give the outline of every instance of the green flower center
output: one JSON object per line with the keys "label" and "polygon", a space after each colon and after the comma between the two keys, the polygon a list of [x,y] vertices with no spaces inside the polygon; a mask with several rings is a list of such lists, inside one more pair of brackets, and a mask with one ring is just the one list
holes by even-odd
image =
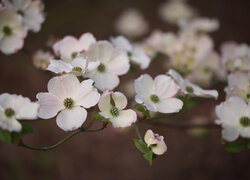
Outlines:
{"label": "green flower center", "polygon": [[250,94],[248,94],[246,95],[247,99],[250,99]]}
{"label": "green flower center", "polygon": [[129,52],[127,53],[128,57],[131,57],[133,55],[131,54],[133,53]]}
{"label": "green flower center", "polygon": [[245,116],[244,116],[240,118],[240,123],[243,127],[247,127],[250,126],[250,118]]}
{"label": "green flower center", "polygon": [[190,86],[188,86],[185,88],[188,93],[193,93],[194,91],[194,89]]}
{"label": "green flower center", "polygon": [[24,12],[21,10],[17,10],[17,13],[21,15],[22,16],[24,16]]}
{"label": "green flower center", "polygon": [[11,108],[7,108],[7,110],[6,108],[4,112],[5,114],[8,118],[14,117],[13,116],[15,115],[15,111]]}
{"label": "green flower center", "polygon": [[72,69],[73,71],[82,72],[82,68],[80,67],[75,67]]}
{"label": "green flower center", "polygon": [[72,98],[68,98],[64,99],[64,102],[63,103],[66,109],[72,109],[74,106],[74,102]]}
{"label": "green flower center", "polygon": [[77,57],[78,53],[77,52],[73,52],[71,55],[72,59],[75,59]]}
{"label": "green flower center", "polygon": [[102,73],[105,72],[106,67],[105,66],[102,62],[97,68],[98,71]]}
{"label": "green flower center", "polygon": [[154,94],[153,93],[150,97],[150,98],[153,103],[159,103],[160,100],[158,96]]}
{"label": "green flower center", "polygon": [[3,28],[3,32],[5,36],[10,36],[12,33],[12,31],[10,27],[8,26],[4,26]]}
{"label": "green flower center", "polygon": [[119,112],[118,108],[117,108],[113,106],[110,111],[111,115],[115,117],[117,117],[119,114]]}

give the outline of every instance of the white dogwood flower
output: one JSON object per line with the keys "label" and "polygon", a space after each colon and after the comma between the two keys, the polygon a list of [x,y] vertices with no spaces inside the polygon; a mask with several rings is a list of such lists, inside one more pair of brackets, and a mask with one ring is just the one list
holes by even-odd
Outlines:
{"label": "white dogwood flower", "polygon": [[90,78],[94,80],[95,84],[96,87],[101,90],[111,90],[118,86],[120,81],[118,76],[125,74],[128,72],[130,66],[128,57],[127,56],[124,52],[115,48],[114,47],[110,42],[106,41],[100,41],[96,43],[91,45],[86,54],[90,63],[96,62],[100,61],[100,65],[94,70],[92,72],[88,72],[85,76]]}
{"label": "white dogwood flower", "polygon": [[125,95],[120,92],[105,91],[102,95],[99,102],[98,106],[101,112],[100,111],[100,115],[110,120],[114,128],[123,128],[131,126],[132,123],[136,122],[137,118],[136,112],[131,109],[124,110],[127,105],[127,99]]}
{"label": "white dogwood flower", "polygon": [[85,80],[80,83],[76,76],[69,74],[64,75],[52,78],[48,83],[48,93],[38,93],[37,96],[40,106],[38,115],[40,118],[47,119],[57,116],[56,121],[58,126],[65,131],[71,131],[76,129],[80,127],[85,122],[87,115],[86,109],[96,105],[98,103],[100,96],[96,88],[93,87],[93,80]]}
{"label": "white dogwood flower", "polygon": [[131,61],[132,62],[139,65],[141,69],[145,69],[148,68],[150,61],[150,59],[146,54],[143,49],[137,46],[133,46],[129,41],[128,39],[127,39],[123,36],[119,36],[115,38],[111,38],[111,42],[115,45],[115,47],[121,50],[125,51],[125,53],[127,53],[129,58]]}
{"label": "white dogwood flower", "polygon": [[26,98],[20,95],[13,95],[6,93],[4,93],[0,95],[0,128],[7,130],[11,132],[15,131],[16,132],[20,132],[22,128],[21,123],[17,120],[23,120],[23,119],[27,120],[36,119],[37,117],[38,110],[39,104],[36,102],[31,102],[29,98]]}
{"label": "white dogwood flower", "polygon": [[135,80],[135,90],[137,94],[135,98],[136,102],[141,104],[143,103],[147,108],[149,110],[153,112],[170,113],[179,112],[183,106],[183,102],[180,100],[173,97],[178,93],[179,89],[179,88],[171,77],[166,75],[158,75],[153,81],[152,77],[147,74],[143,74],[139,78]]}
{"label": "white dogwood flower", "polygon": [[46,52],[42,50],[37,50],[39,51],[36,51],[32,57],[34,66],[39,69],[45,70],[48,66],[50,63],[50,59],[54,58],[53,57],[53,56],[50,52]]}
{"label": "white dogwood flower", "polygon": [[100,63],[99,61],[95,62],[88,63],[87,57],[83,55],[78,55],[77,57],[72,60],[72,62],[68,63],[62,60],[58,60],[52,59],[51,58],[50,63],[47,69],[48,70],[57,74],[60,73],[71,73],[77,76],[81,76],[87,72],[87,71],[91,71],[97,68]]}
{"label": "white dogwood flower", "polygon": [[25,38],[27,34],[27,30],[26,29],[22,24],[20,16],[18,15],[12,10],[8,8],[1,8],[0,11],[0,49],[3,53],[8,55],[16,52],[22,48],[24,43],[24,38]]}
{"label": "white dogwood flower", "polygon": [[224,102],[217,106],[216,109],[216,113],[219,119],[219,120],[216,121],[216,124],[221,124],[223,128],[222,133],[222,138],[228,141],[233,141],[237,139],[240,136],[244,138],[250,138],[250,103],[246,103],[241,97],[237,96],[232,96]]}
{"label": "white dogwood flower", "polygon": [[168,72],[168,73],[175,81],[181,89],[181,90],[184,94],[188,94],[192,96],[196,96],[201,97],[211,98],[211,97],[216,99],[218,98],[218,94],[217,90],[205,90],[194,84],[189,81],[188,79],[184,79],[178,72],[172,69],[171,68]]}
{"label": "white dogwood flower", "polygon": [[159,134],[153,132],[152,130],[148,129],[144,137],[144,141],[146,142],[147,146],[151,148],[152,152],[157,155],[161,155],[163,154],[167,151],[167,147],[164,141],[164,137],[159,135]]}
{"label": "white dogwood flower", "polygon": [[85,33],[78,39],[72,36],[66,36],[61,40],[57,42],[53,45],[53,50],[55,54],[61,57],[61,59],[65,61],[66,62],[70,62],[78,55],[82,52],[85,51],[83,52],[87,51],[90,45],[96,42],[96,40],[94,36],[90,33]]}
{"label": "white dogwood flower", "polygon": [[234,96],[232,95],[237,95],[241,97],[247,101],[250,101],[250,72],[236,72],[234,73],[229,75],[228,78],[228,87],[225,88],[226,94],[227,92],[227,97]]}
{"label": "white dogwood flower", "polygon": [[129,9],[125,11],[124,11],[120,17],[117,20],[115,24],[115,27],[118,32],[126,36],[132,37],[136,37],[141,36],[148,32],[149,28],[149,26],[141,12],[135,9]]}
{"label": "white dogwood flower", "polygon": [[23,23],[27,28],[29,30],[33,30],[31,31],[36,32],[40,31],[41,27],[41,25],[44,21],[45,20],[45,16],[43,12],[44,8],[44,4],[39,0],[11,0],[3,0],[4,5],[5,5],[10,8],[11,8],[17,12],[22,18],[21,18]]}
{"label": "white dogwood flower", "polygon": [[196,14],[196,10],[195,10],[186,3],[184,1],[180,1],[173,0],[169,1],[168,1],[161,5],[159,11],[160,17],[165,21],[170,23],[177,24],[181,21],[183,20],[187,20],[193,18]]}

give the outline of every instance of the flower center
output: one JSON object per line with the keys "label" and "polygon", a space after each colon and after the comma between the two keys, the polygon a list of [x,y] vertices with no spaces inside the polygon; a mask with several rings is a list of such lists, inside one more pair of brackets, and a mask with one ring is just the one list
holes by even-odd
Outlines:
{"label": "flower center", "polygon": [[10,27],[8,26],[4,26],[3,28],[3,32],[5,36],[10,36],[12,33],[12,31]]}
{"label": "flower center", "polygon": [[64,99],[63,103],[66,109],[72,109],[74,105],[74,102],[72,98],[68,98]]}
{"label": "flower center", "polygon": [[106,67],[105,66],[102,62],[97,68],[98,71],[102,73],[105,72]]}
{"label": "flower center", "polygon": [[114,106],[113,106],[110,111],[111,115],[115,117],[117,117],[119,115],[119,111],[118,108],[117,108]]}
{"label": "flower center", "polygon": [[24,16],[24,12],[21,10],[17,10],[17,13],[21,15],[22,16]]}
{"label": "flower center", "polygon": [[133,53],[129,52],[127,53],[128,57],[131,57],[133,55],[131,54]]}
{"label": "flower center", "polygon": [[248,94],[246,95],[247,99],[250,99],[250,94]]}
{"label": "flower center", "polygon": [[78,53],[77,52],[73,52],[71,55],[72,59],[75,59],[77,57]]}
{"label": "flower center", "polygon": [[80,67],[75,67],[72,69],[73,71],[82,72],[82,68]]}
{"label": "flower center", "polygon": [[8,118],[14,117],[13,116],[15,115],[15,111],[11,108],[7,108],[7,110],[6,108],[4,112],[5,114]]}
{"label": "flower center", "polygon": [[190,86],[188,86],[185,88],[188,93],[193,93],[194,91],[194,89]]}
{"label": "flower center", "polygon": [[243,127],[247,127],[250,126],[250,118],[245,116],[244,116],[240,118],[240,123]]}
{"label": "flower center", "polygon": [[150,97],[150,98],[153,103],[159,103],[160,100],[158,96],[154,94],[153,93]]}

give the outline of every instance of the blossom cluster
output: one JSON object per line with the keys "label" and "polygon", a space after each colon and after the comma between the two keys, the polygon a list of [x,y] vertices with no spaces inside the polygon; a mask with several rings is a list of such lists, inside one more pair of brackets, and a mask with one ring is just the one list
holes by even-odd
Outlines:
{"label": "blossom cluster", "polygon": [[2,0],[2,6],[0,3],[0,51],[5,54],[12,54],[16,52],[22,48],[28,31],[38,32],[41,28],[41,24],[43,23],[45,19],[43,11],[44,7],[42,1],[38,0]]}

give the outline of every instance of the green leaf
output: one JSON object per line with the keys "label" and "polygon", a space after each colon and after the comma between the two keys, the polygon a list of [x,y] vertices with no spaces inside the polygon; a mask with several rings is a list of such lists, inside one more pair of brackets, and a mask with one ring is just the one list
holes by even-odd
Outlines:
{"label": "green leaf", "polygon": [[142,113],[143,113],[144,116],[146,116],[146,118],[150,118],[150,114],[149,110],[148,110],[141,104],[137,104],[133,107],[135,107],[135,109]]}
{"label": "green leaf", "polygon": [[110,121],[102,116],[98,113],[94,113],[93,115],[96,119],[102,123],[106,124],[110,123]]}
{"label": "green leaf", "polygon": [[149,152],[144,154],[144,158],[148,161],[151,166],[152,164],[153,156],[153,152],[151,151]]}
{"label": "green leaf", "polygon": [[179,97],[183,102],[184,103],[181,111],[182,112],[197,105],[198,103],[198,99],[194,97],[192,97],[188,99],[184,96],[183,97]]}
{"label": "green leaf", "polygon": [[0,140],[7,143],[11,144],[11,133],[8,131],[1,129],[0,130]]}
{"label": "green leaf", "polygon": [[143,141],[138,139],[134,139],[134,142],[137,149],[141,152],[145,154],[146,153],[150,152],[151,151]]}
{"label": "green leaf", "polygon": [[245,140],[247,141],[247,148],[250,149],[250,139]]}
{"label": "green leaf", "polygon": [[221,142],[221,144],[224,145],[226,144],[226,142],[222,137]]}
{"label": "green leaf", "polygon": [[243,151],[246,147],[246,143],[242,141],[234,141],[236,142],[228,143],[225,147],[225,149],[229,152],[237,153]]}
{"label": "green leaf", "polygon": [[12,132],[11,135],[11,141],[12,143],[16,142],[24,137],[23,136],[23,135],[28,134],[34,132],[34,130],[32,126],[28,123],[24,122],[20,123],[22,124],[22,128],[21,132]]}

